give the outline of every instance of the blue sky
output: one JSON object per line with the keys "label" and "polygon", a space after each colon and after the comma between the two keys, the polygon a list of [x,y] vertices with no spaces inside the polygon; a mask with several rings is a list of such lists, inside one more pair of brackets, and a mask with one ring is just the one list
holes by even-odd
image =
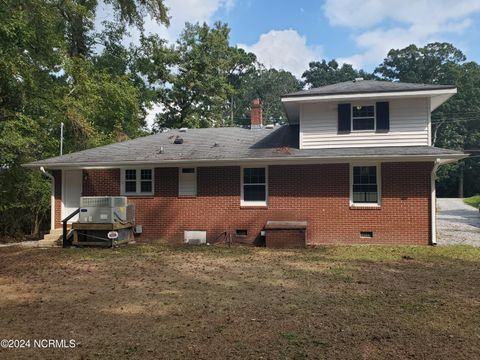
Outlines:
{"label": "blue sky", "polygon": [[[231,43],[255,53],[260,61],[268,67],[282,68],[291,71],[299,78],[307,67],[309,61],[334,58],[352,64],[356,67],[371,71],[381,62],[390,48],[402,48],[412,43],[421,46],[433,41],[446,41],[451,42],[465,53],[469,60],[480,61],[480,49],[477,42],[480,37],[480,0],[326,0],[322,1],[306,0],[285,1],[275,0],[165,0],[166,5],[170,8],[171,25],[168,29],[155,23],[146,17],[146,31],[156,33],[174,42],[186,22],[206,22],[210,24],[218,20],[226,22],[231,26]],[[110,8],[103,6],[98,22],[110,16]]]}

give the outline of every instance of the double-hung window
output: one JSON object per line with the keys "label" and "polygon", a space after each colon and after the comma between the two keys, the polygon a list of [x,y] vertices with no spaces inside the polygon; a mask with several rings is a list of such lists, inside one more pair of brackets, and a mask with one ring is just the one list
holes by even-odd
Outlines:
{"label": "double-hung window", "polygon": [[133,168],[129,169],[122,169],[121,177],[122,195],[153,195],[153,169],[149,168]]}
{"label": "double-hung window", "polygon": [[351,200],[352,204],[369,205],[378,205],[380,202],[379,179],[379,166],[351,166],[351,172],[352,185],[351,194],[352,192]]}
{"label": "double-hung window", "polygon": [[267,196],[268,191],[267,186],[267,176],[268,176],[266,167],[256,167],[250,168],[244,167],[246,168],[242,168],[242,176],[241,180],[242,185],[241,194],[241,204],[249,206],[263,206],[267,205]]}
{"label": "double-hung window", "polygon": [[375,130],[376,127],[375,122],[376,124],[375,109],[375,105],[352,105],[352,120],[351,129],[354,131],[358,131]]}

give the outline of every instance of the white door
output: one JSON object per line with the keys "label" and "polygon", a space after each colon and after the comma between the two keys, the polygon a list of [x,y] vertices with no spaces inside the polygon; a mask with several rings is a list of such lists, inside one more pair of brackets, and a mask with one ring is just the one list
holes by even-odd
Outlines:
{"label": "white door", "polygon": [[[62,203],[62,219],[66,218],[66,217],[79,208],[80,204],[80,199],[82,191],[82,170],[63,170]],[[78,214],[71,219],[68,223],[74,222],[78,220]]]}

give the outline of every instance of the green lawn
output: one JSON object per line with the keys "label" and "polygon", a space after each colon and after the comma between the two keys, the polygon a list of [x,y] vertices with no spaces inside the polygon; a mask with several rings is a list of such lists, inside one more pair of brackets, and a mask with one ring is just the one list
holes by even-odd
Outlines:
{"label": "green lawn", "polygon": [[465,198],[464,201],[465,203],[478,209],[480,206],[480,195],[476,195],[468,198]]}
{"label": "green lawn", "polygon": [[437,247],[421,246],[332,246],[295,250],[273,250],[262,248],[232,246],[175,247],[160,242],[134,245],[117,249],[34,249],[0,248],[0,339],[74,339],[78,345],[73,349],[0,349],[0,358],[11,359],[37,358],[54,359],[383,359],[480,359],[480,249],[466,246]]}

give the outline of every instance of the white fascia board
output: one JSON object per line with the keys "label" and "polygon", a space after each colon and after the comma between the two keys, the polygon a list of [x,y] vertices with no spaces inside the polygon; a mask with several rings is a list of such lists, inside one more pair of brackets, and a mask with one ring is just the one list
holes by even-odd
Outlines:
{"label": "white fascia board", "polygon": [[292,97],[285,97],[281,98],[282,103],[309,102],[331,101],[340,100],[354,100],[359,99],[382,98],[390,98],[413,97],[431,97],[441,95],[449,95],[451,96],[457,93],[456,87],[451,89],[448,89],[412,91],[390,92],[365,93],[349,94],[327,95],[296,96]]}
{"label": "white fascia board", "polygon": [[[310,157],[267,158],[226,159],[216,160],[207,159],[193,160],[167,160],[163,161],[131,162],[87,163],[78,163],[74,164],[68,163],[60,163],[49,165],[41,165],[47,169],[100,169],[123,168],[131,166],[138,167],[144,166],[155,167],[175,167],[180,166],[184,167],[205,166],[239,166],[251,164],[264,165],[268,164],[273,165],[289,165],[296,164],[300,165],[309,164],[332,163],[346,163],[365,160],[388,162],[410,162],[433,161],[439,157],[444,163],[457,161],[469,156],[466,154],[446,154],[442,155],[437,154],[433,155],[384,155],[340,156]],[[38,168],[41,166],[28,165],[27,168]]]}

